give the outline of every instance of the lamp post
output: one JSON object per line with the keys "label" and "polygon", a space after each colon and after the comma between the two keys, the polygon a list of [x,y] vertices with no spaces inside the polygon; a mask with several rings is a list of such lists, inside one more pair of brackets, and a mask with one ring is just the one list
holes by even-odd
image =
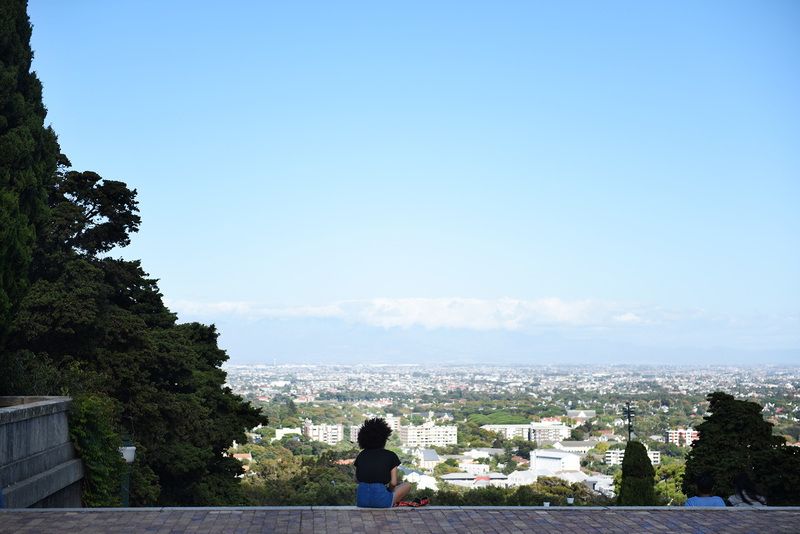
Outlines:
{"label": "lamp post", "polygon": [[119,451],[126,463],[126,471],[122,481],[121,496],[122,504],[125,508],[130,506],[129,501],[131,463],[134,461],[136,448],[131,441],[129,437],[123,437],[123,446],[119,447]]}

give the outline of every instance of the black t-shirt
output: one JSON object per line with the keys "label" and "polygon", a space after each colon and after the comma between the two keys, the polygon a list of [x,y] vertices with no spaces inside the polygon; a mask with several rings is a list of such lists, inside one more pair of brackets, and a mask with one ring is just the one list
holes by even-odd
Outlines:
{"label": "black t-shirt", "polygon": [[400,465],[400,461],[398,457],[394,452],[384,449],[365,449],[360,452],[354,463],[356,467],[356,477],[359,482],[387,484],[391,482],[391,470]]}

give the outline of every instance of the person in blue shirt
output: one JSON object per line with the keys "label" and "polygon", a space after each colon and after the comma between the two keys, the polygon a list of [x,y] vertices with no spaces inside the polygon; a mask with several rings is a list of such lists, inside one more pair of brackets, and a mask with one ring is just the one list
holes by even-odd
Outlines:
{"label": "person in blue shirt", "polygon": [[711,496],[715,483],[714,477],[707,473],[701,473],[696,480],[696,485],[698,496],[692,497],[686,500],[685,507],[725,507],[726,505],[724,501],[720,496]]}

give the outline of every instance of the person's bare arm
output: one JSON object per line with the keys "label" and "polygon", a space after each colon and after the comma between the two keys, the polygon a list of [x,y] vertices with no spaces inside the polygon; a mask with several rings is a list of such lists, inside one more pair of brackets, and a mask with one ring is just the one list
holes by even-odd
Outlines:
{"label": "person's bare arm", "polygon": [[395,467],[391,470],[390,478],[390,482],[388,486],[388,490],[390,491],[394,491],[394,490],[397,485],[397,475],[398,469],[399,468]]}

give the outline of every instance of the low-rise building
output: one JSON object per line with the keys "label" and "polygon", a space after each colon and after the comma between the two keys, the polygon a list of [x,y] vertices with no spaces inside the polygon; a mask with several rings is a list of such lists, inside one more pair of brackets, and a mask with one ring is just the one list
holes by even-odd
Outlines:
{"label": "low-rise building", "polygon": [[508,487],[508,481],[507,483],[508,476],[502,473],[496,472],[491,472],[478,475],[475,477],[475,481],[473,485],[474,488],[492,486],[504,488]]}
{"label": "low-rise building", "polygon": [[475,475],[463,472],[457,473],[450,473],[442,475],[438,477],[441,481],[459,486],[466,487],[472,487],[476,479]]}
{"label": "low-rise building", "polygon": [[[604,460],[607,465],[620,465],[624,458],[625,449],[610,449],[605,453]],[[648,450],[647,454],[651,462],[654,466],[660,464],[660,451],[652,451]]]}
{"label": "low-rise building", "polygon": [[514,487],[533,484],[537,481],[538,476],[533,470],[516,470],[508,475],[507,482],[508,487]]}
{"label": "low-rise building", "polygon": [[590,440],[588,441],[559,441],[554,443],[553,446],[557,449],[567,452],[587,453],[591,449],[595,447],[600,442],[596,440]]}
{"label": "low-rise building", "polygon": [[459,462],[458,467],[462,471],[476,476],[489,473],[490,466],[487,464],[472,462]]}
{"label": "low-rise building", "polygon": [[554,449],[536,449],[531,452],[531,469],[535,471],[546,470],[554,473],[562,471],[580,471],[580,455],[575,453],[562,451]]}
{"label": "low-rise building", "polygon": [[435,449],[420,449],[418,455],[420,468],[431,471],[437,465],[443,461]]}
{"label": "low-rise building", "polygon": [[596,417],[596,410],[567,410],[567,417],[581,422],[582,423],[587,421]]}
{"label": "low-rise building", "polygon": [[615,494],[615,487],[613,477],[608,475],[597,474],[589,477],[583,482],[588,488],[607,497],[613,497]]}

